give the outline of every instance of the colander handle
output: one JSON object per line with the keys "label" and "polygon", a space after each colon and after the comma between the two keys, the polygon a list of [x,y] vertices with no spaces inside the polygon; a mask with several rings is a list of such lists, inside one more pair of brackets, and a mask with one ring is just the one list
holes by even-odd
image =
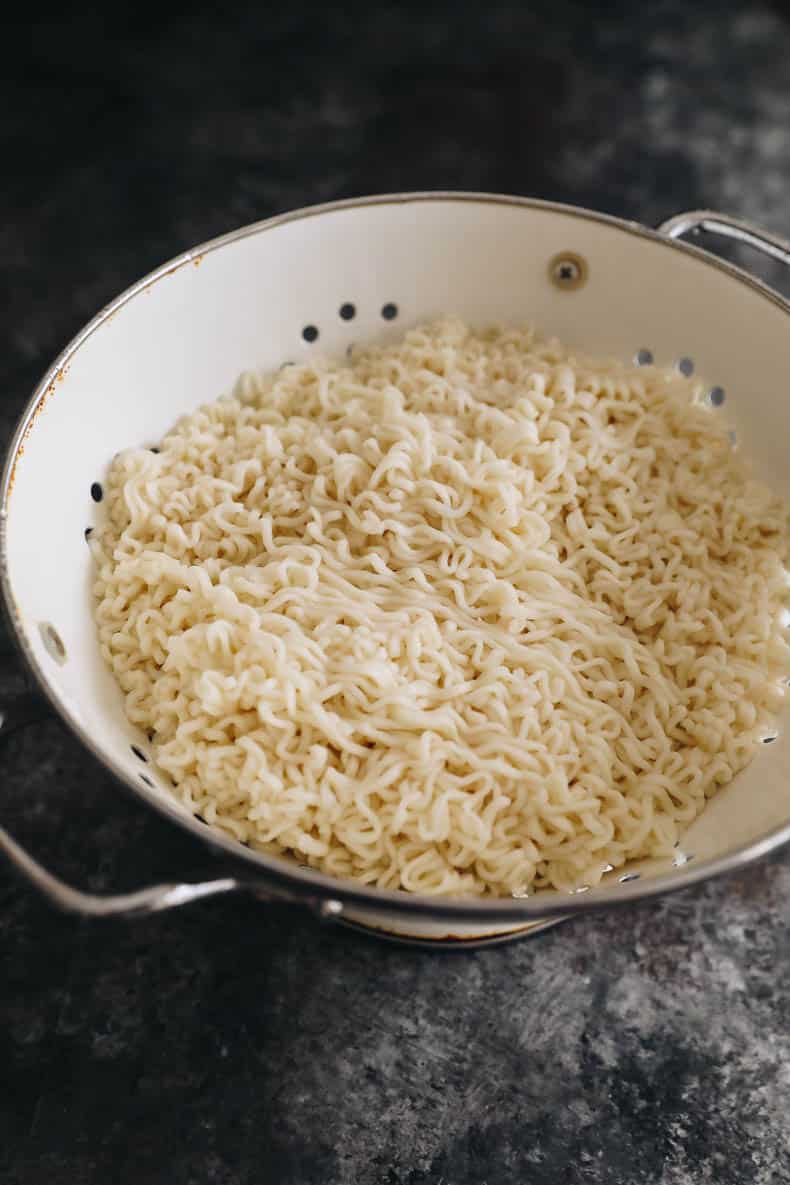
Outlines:
{"label": "colander handle", "polygon": [[158,912],[191,903],[204,898],[234,891],[249,887],[232,877],[196,883],[178,883],[154,885],[131,893],[104,895],[90,893],[73,888],[47,870],[24,850],[4,828],[0,827],[0,849],[18,873],[52,905],[64,912],[91,917],[116,916],[129,916]]}
{"label": "colander handle", "polygon": [[298,896],[281,889],[273,890],[257,881],[228,877],[204,881],[158,884],[124,894],[97,894],[76,889],[54,875],[35,859],[0,825],[0,855],[4,855],[18,874],[45,898],[48,903],[63,912],[84,917],[129,917],[155,913],[191,904],[204,899],[229,893],[245,891],[253,895],[257,900],[270,903],[306,906],[322,921],[335,921],[343,912],[343,903],[332,898],[315,898]]}
{"label": "colander handle", "polygon": [[[228,877],[192,883],[177,883],[153,885],[130,893],[105,895],[91,893],[75,889],[51,873],[29,854],[4,828],[0,827],[0,851],[18,873],[52,905],[64,912],[89,917],[142,915],[171,909],[214,896],[242,890],[253,891],[256,896],[271,900],[284,899],[280,894],[268,893],[256,883]],[[0,737],[51,714],[43,697],[31,692],[26,692],[0,706]]]}
{"label": "colander handle", "polygon": [[790,267],[790,241],[779,235],[765,230],[746,220],[709,210],[696,210],[677,214],[659,225],[658,232],[674,239],[696,232],[704,232],[714,234],[745,244]]}

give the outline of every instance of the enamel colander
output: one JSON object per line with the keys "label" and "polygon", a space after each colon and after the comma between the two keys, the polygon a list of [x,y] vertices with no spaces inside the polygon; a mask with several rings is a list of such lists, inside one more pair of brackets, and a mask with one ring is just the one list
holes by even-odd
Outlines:
{"label": "enamel colander", "polygon": [[416,323],[450,312],[473,324],[530,321],[582,351],[676,366],[703,379],[711,401],[770,486],[790,496],[790,396],[790,304],[744,271],[679,237],[730,236],[790,265],[790,245],[741,222],[705,211],[676,217],[657,231],[578,208],[503,196],[429,193],[375,197],[310,208],[246,227],[187,252],[137,283],[98,314],[63,351],[37,387],[10,445],[2,485],[2,591],[24,658],[53,708],[100,761],[144,802],[173,819],[205,847],[207,876],[201,883],[150,886],[130,895],[98,897],[62,884],[0,830],[0,845],[16,867],[59,906],[90,914],[119,914],[168,908],[214,894],[245,890],[262,898],[304,903],[324,916],[423,942],[488,941],[537,929],[579,911],[652,897],[743,866],[790,840],[790,730],[780,724],[746,770],[715,796],[668,861],[635,863],[574,894],[544,891],[519,899],[440,899],[380,890],[328,877],[281,857],[255,852],[190,816],[169,792],[144,736],[124,716],[121,693],[100,657],[92,613],[91,559],[84,535],[102,513],[102,483],[110,458],[123,447],[154,443],[182,414],[230,389],[240,371],[304,359],[314,350],[340,355],[354,342],[394,339]]}

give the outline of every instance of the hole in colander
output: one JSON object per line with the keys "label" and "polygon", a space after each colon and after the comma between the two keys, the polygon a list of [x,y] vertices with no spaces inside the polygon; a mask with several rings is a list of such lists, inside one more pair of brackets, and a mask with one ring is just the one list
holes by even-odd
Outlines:
{"label": "hole in colander", "polygon": [[145,753],[136,745],[132,744],[130,747],[133,754],[141,761],[147,763],[149,759]]}
{"label": "hole in colander", "polygon": [[693,359],[687,356],[683,356],[676,361],[675,365],[677,370],[686,377],[691,376],[694,372],[694,363]]}
{"label": "hole in colander", "polygon": [[387,302],[381,307],[381,316],[386,320],[394,320],[398,314],[398,307],[395,303]]}
{"label": "hole in colander", "polygon": [[149,451],[153,454],[159,454],[161,449],[157,446],[150,446]]}
{"label": "hole in colander", "polygon": [[45,648],[50,656],[61,666],[65,663],[67,656],[66,648],[59,634],[53,625],[47,622],[39,623],[40,635]]}
{"label": "hole in colander", "polygon": [[725,403],[726,397],[726,391],[720,386],[714,386],[708,393],[708,401],[712,407],[720,407]]}
{"label": "hole in colander", "polygon": [[101,502],[103,498],[103,490],[102,486],[98,481],[91,484],[90,490],[91,498],[97,503]]}
{"label": "hole in colander", "polygon": [[635,355],[634,361],[637,366],[647,366],[653,364],[654,358],[652,351],[646,348],[640,348]]}
{"label": "hole in colander", "polygon": [[86,541],[89,539],[93,531],[93,527],[88,527],[84,529],[84,537]]}
{"label": "hole in colander", "polygon": [[673,867],[681,867],[692,861],[694,858],[694,853],[685,853],[681,851],[678,851],[673,859]]}
{"label": "hole in colander", "polygon": [[640,879],[641,874],[638,872],[629,872],[622,875],[618,878],[619,883],[623,884],[632,881]]}
{"label": "hole in colander", "polygon": [[140,776],[141,780],[150,788],[154,788],[154,783],[151,778],[147,775],[141,772]]}
{"label": "hole in colander", "polygon": [[342,304],[339,310],[339,316],[345,321],[350,321],[356,316],[356,308],[354,304],[346,301],[346,303]]}
{"label": "hole in colander", "polygon": [[314,342],[319,337],[319,330],[315,325],[309,324],[303,327],[302,334],[303,339],[307,342],[310,343]]}
{"label": "hole in colander", "polygon": [[778,732],[774,731],[774,732],[766,734],[760,738],[761,742],[764,744],[768,744],[774,742],[778,737]]}

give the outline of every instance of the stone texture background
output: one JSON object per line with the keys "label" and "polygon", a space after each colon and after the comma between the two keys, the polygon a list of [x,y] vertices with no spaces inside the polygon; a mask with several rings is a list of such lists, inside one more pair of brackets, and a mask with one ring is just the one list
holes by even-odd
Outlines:
{"label": "stone texture background", "polygon": [[[78,923],[48,912],[0,868],[0,1181],[22,1185],[760,1185],[790,1181],[790,1009],[789,860],[786,854],[734,878],[648,906],[574,922],[527,943],[453,956],[400,949],[319,925],[300,913],[231,900],[133,923]],[[658,1],[652,4],[486,3],[362,4],[184,5],[11,21],[4,29],[0,130],[0,433],[6,441],[36,379],[81,324],[118,291],[170,255],[237,225],[302,204],[367,192],[438,187],[498,190],[577,202],[654,224],[680,208],[715,205],[790,234],[790,15],[784,4]],[[187,839],[128,799],[57,724],[48,721],[8,739],[3,746],[2,822],[62,874],[93,889],[131,888],[153,879],[200,874],[204,860]],[[0,697],[22,687],[6,635],[0,636]]]}

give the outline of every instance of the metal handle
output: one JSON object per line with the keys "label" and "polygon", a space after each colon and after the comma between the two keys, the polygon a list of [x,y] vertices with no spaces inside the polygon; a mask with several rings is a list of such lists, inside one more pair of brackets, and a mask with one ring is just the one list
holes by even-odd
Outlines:
{"label": "metal handle", "polygon": [[[154,885],[131,893],[112,895],[99,895],[74,889],[48,871],[25,851],[4,829],[0,826],[0,853],[4,854],[16,871],[47,899],[49,903],[63,911],[85,916],[136,915],[156,912],[177,907],[208,897],[254,887],[244,882],[230,877],[201,882]],[[0,737],[50,714],[45,699],[27,691],[0,708]],[[256,896],[261,891],[255,886]]]}
{"label": "metal handle", "polygon": [[790,267],[790,240],[772,232],[768,232],[746,220],[708,210],[696,210],[678,214],[662,223],[658,228],[658,232],[674,239],[679,238],[689,233],[701,231],[718,235],[745,244]]}
{"label": "metal handle", "polygon": [[99,917],[116,915],[127,916],[152,913],[174,908],[209,897],[249,887],[232,877],[194,883],[160,884],[126,894],[102,895],[85,892],[73,888],[49,872],[26,852],[8,833],[4,828],[0,827],[0,850],[18,872],[54,906],[63,911],[83,916]]}

